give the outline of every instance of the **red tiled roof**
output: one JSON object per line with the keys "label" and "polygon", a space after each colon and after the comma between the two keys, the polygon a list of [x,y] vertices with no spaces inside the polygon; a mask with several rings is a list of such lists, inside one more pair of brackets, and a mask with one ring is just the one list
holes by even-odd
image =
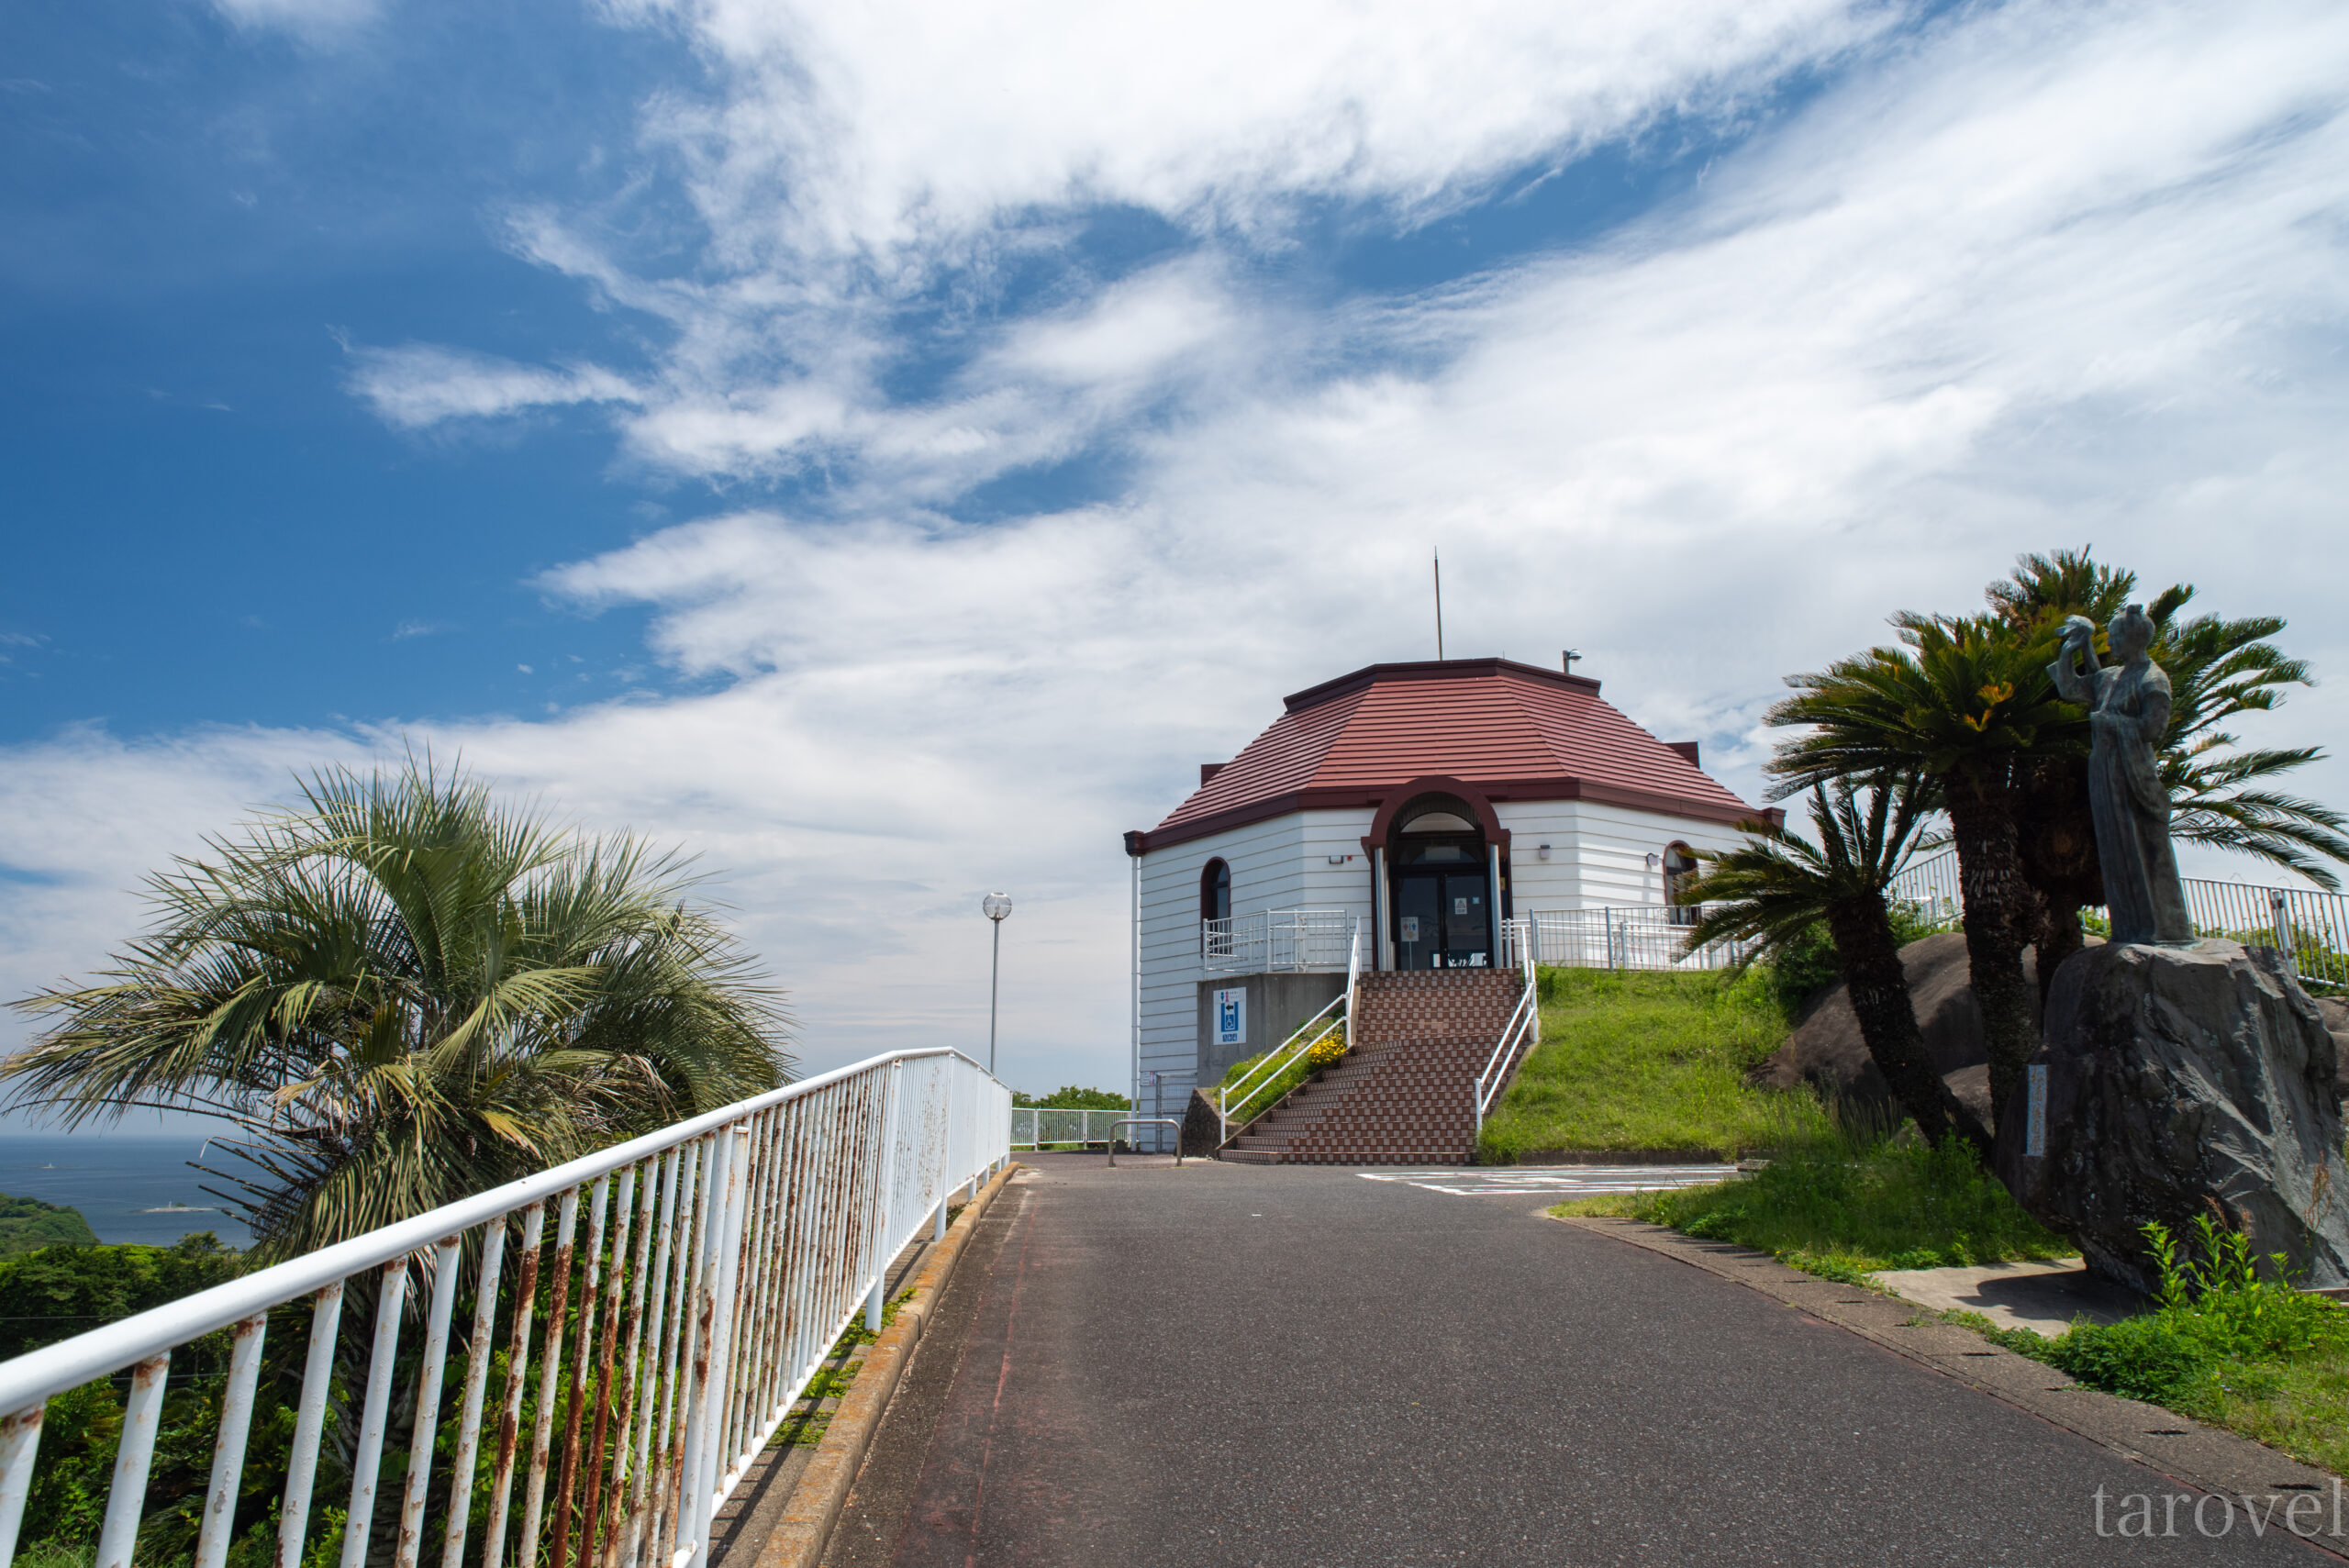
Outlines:
{"label": "red tiled roof", "polygon": [[1496,659],[1372,665],[1286,698],[1286,712],[1133,847],[1137,852],[1301,809],[1375,806],[1396,787],[1427,776],[1448,776],[1474,785],[1493,800],[1593,799],[1700,819],[1737,822],[1763,816],[1599,697],[1598,681]]}

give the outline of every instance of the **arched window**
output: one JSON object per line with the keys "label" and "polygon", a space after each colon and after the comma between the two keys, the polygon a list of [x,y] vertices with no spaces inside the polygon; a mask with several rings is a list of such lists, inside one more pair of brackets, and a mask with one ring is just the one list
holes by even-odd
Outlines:
{"label": "arched window", "polygon": [[1200,884],[1200,917],[1203,921],[1228,919],[1231,914],[1230,869],[1225,860],[1215,858],[1208,861],[1202,870]]}
{"label": "arched window", "polygon": [[1230,922],[1230,881],[1229,864],[1219,857],[1207,862],[1201,872],[1199,886],[1199,906],[1201,953],[1203,961],[1230,957],[1233,951],[1233,933]]}
{"label": "arched window", "polygon": [[1676,910],[1672,917],[1675,924],[1693,923],[1695,917],[1693,910],[1682,913],[1692,902],[1687,888],[1694,880],[1700,866],[1696,852],[1685,843],[1676,841],[1667,846],[1662,860],[1664,902]]}

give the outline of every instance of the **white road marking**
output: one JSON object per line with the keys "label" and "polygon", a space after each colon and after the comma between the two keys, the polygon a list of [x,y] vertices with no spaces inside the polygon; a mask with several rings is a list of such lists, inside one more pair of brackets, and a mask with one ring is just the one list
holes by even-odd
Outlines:
{"label": "white road marking", "polygon": [[1611,1193],[1653,1191],[1717,1183],[1735,1178],[1739,1173],[1734,1165],[1642,1165],[1639,1166],[1521,1167],[1390,1172],[1356,1172],[1363,1179],[1408,1184],[1455,1195],[1548,1195],[1564,1198]]}

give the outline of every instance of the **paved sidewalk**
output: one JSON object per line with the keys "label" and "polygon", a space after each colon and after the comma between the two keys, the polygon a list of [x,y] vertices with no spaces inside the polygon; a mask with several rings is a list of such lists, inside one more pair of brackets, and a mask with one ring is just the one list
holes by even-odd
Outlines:
{"label": "paved sidewalk", "polygon": [[1789,1306],[1666,1256],[1540,1217],[1541,1197],[1479,1201],[1336,1169],[1190,1163],[1105,1168],[1098,1158],[1045,1156],[990,1209],[951,1292],[959,1331],[924,1349],[860,1481],[855,1532],[835,1536],[835,1567],[1170,1562],[1190,1565],[1719,1564],[2318,1562],[2332,1560],[2272,1526],[2254,1538],[2239,1515],[2225,1539],[2099,1536],[2095,1493],[2103,1488],[2110,1531],[2126,1496],[2185,1491],[2151,1470]]}
{"label": "paved sidewalk", "polygon": [[2079,1259],[2057,1262],[2011,1262],[1979,1266],[1881,1272],[1876,1276],[1884,1287],[1906,1299],[1937,1311],[1955,1309],[1978,1313],[2005,1329],[2026,1329],[2051,1337],[2063,1335],[2076,1318],[2110,1324],[2147,1306],[2123,1288],[2091,1277]]}

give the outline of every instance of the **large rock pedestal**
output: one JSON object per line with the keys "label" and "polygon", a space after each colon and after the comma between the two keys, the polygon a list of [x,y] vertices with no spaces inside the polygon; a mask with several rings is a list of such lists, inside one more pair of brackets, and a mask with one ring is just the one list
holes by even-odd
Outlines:
{"label": "large rock pedestal", "polygon": [[2300,1284],[2321,1286],[2349,1284],[2349,1169],[2344,1169],[2343,1117],[2335,1099],[2336,1047],[2316,1006],[2272,951],[2211,939],[2184,948],[2109,944],[2077,953],[2058,971],[2048,1000],[2042,1051],[2033,1064],[2046,1068],[2043,1155],[2028,1154],[2032,1095],[2012,1095],[1998,1129],[1996,1169],[2026,1210],[2078,1242],[2092,1271],[2149,1295],[2159,1280],[2140,1227],[2157,1220],[2179,1232],[2202,1214],[2246,1233],[2257,1257],[2281,1252]]}

